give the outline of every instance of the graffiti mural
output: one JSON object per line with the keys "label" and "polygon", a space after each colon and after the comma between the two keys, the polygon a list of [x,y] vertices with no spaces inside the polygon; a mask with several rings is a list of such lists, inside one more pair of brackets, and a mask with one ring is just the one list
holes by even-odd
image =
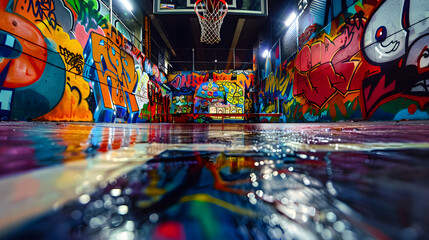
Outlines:
{"label": "graffiti mural", "polygon": [[[213,82],[211,79],[209,82],[201,84],[198,88],[195,94],[194,113],[200,113],[223,114],[240,114],[244,113],[244,91],[243,87],[234,82],[228,81],[219,81]],[[241,117],[228,117],[228,119],[244,119]],[[213,119],[221,119],[221,117],[213,117]]]}
{"label": "graffiti mural", "polygon": [[[61,99],[64,90],[65,82],[65,76],[64,65],[61,60],[60,56],[54,47],[35,24],[37,23],[17,14],[12,1],[1,0],[0,3],[0,37],[1,41],[0,50],[0,97],[2,104],[1,108],[2,112],[2,118],[26,120],[28,118],[36,118],[45,114],[52,110],[58,103]],[[49,94],[51,90],[47,90],[47,86],[51,86],[52,94]],[[48,65],[47,62],[55,62],[55,65]],[[26,31],[18,31],[18,29],[26,29]]]}
{"label": "graffiti mural", "polygon": [[[216,106],[224,106],[224,103],[226,103],[225,98],[226,95],[224,91],[220,90],[220,86],[216,83],[211,80],[210,81],[202,84],[198,87],[195,93],[194,113],[217,113]],[[211,109],[214,108],[214,111]]]}
{"label": "graffiti mural", "polygon": [[[428,21],[429,15],[429,5],[426,1],[420,0],[391,0],[379,5],[369,19],[368,23],[365,28],[362,44],[363,53],[366,59],[373,65],[380,67],[381,71],[377,74],[365,80],[362,86],[362,100],[364,104],[364,113],[370,115],[376,111],[376,108],[398,97],[417,100],[419,108],[426,108],[428,103],[429,91],[428,85],[429,73],[429,25]],[[389,21],[381,19],[379,16],[383,16],[388,14],[393,17]]]}
{"label": "graffiti mural", "polygon": [[169,86],[179,89],[186,87],[190,88],[188,87],[194,88],[198,85],[204,82],[208,81],[209,75],[207,74],[203,74],[186,72],[182,72],[180,73],[174,74],[174,73],[169,76]]}
{"label": "graffiti mural", "polygon": [[358,119],[377,120],[424,119],[429,118],[429,92],[427,79],[429,79],[429,23],[429,4],[422,0],[398,0],[370,1],[360,0],[347,9],[324,28],[311,28],[313,38],[300,41],[299,51],[263,79],[258,111],[262,113],[276,112],[283,114],[280,119],[272,118],[267,121],[298,122],[332,121]]}
{"label": "graffiti mural", "polygon": [[137,91],[137,95],[136,93],[138,108],[141,110],[139,118],[143,118],[143,113],[146,116],[150,115],[150,113],[148,110],[149,99],[148,94],[148,87],[149,77],[147,73],[142,71],[144,70],[139,66],[141,65],[136,65],[136,69],[138,76],[139,81],[138,82]]}
{"label": "graffiti mural", "polygon": [[[169,75],[167,85],[170,86],[173,92],[173,100],[171,113],[218,114],[242,114],[254,110],[254,101],[248,93],[255,92],[255,75],[253,71],[249,70],[237,70],[235,71],[219,71],[185,72],[176,72]],[[236,119],[243,120],[243,117],[234,117],[223,117],[226,119]],[[218,120],[223,119],[219,116],[212,116],[210,119]]]}
{"label": "graffiti mural", "polygon": [[238,81],[241,86],[245,87],[246,91],[253,87],[255,83],[255,73],[251,70],[236,70],[232,71],[208,71],[192,72],[188,71],[176,72],[171,73],[168,77],[168,86],[178,89],[182,89],[186,87],[195,89],[196,87],[204,82],[208,82],[210,78],[214,81],[223,80],[234,80]]}
{"label": "graffiti mural", "polygon": [[172,102],[172,113],[192,113],[193,107],[193,102],[194,98],[193,95],[176,95],[178,96],[174,96]]}
{"label": "graffiti mural", "polygon": [[130,122],[135,122],[135,118],[138,114],[138,107],[136,98],[133,92],[137,87],[137,75],[133,58],[129,55],[121,50],[109,39],[96,33],[91,33],[91,35],[84,52],[86,62],[84,72],[84,77],[92,82],[93,90],[96,99],[97,107],[94,118],[101,122],[115,122],[115,118],[121,118]]}
{"label": "graffiti mural", "polygon": [[149,104],[150,112],[152,115],[152,122],[169,122],[169,117],[171,102],[169,91],[166,86],[160,84],[155,81],[149,81],[148,88]]}
{"label": "graffiti mural", "polygon": [[[170,121],[168,114],[243,113],[277,113],[281,117],[265,117],[260,121],[283,122],[304,122],[323,121],[429,119],[429,4],[424,0],[358,0],[322,26],[322,18],[313,16],[307,11],[303,16],[308,20],[296,31],[287,31],[281,41],[276,43],[259,74],[263,79],[257,79],[253,70],[236,70],[189,72],[185,71],[166,74],[152,62],[117,29],[110,24],[108,16],[103,16],[99,11],[101,4],[98,0],[79,1],[75,0],[0,0],[0,120],[78,121],[103,122],[129,122]],[[282,56],[284,45],[293,40],[294,50],[288,52],[286,61]]]}
{"label": "graffiti mural", "polygon": [[[0,119],[5,120],[82,121],[107,122],[133,122],[150,121],[151,116],[148,92],[150,77],[162,85],[166,78],[155,64],[151,64],[144,54],[109,23],[108,16],[102,16],[99,11],[101,3],[97,0],[80,1],[72,0],[0,0]],[[145,71],[150,64],[150,72]]]}

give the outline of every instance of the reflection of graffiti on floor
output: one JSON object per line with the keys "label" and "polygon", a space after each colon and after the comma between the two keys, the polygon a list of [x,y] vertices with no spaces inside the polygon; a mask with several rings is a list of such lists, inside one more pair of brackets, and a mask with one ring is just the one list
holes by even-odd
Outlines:
{"label": "reflection of graffiti on floor", "polygon": [[358,239],[388,239],[411,228],[403,223],[404,210],[418,240],[428,234],[426,227],[426,211],[413,211],[416,206],[426,206],[429,196],[424,184],[428,181],[428,122],[414,122],[374,122],[314,124],[233,124],[229,125],[211,124],[152,124],[134,125],[110,124],[106,125],[8,122],[0,125],[0,175],[6,176],[0,182],[12,194],[0,196],[5,210],[0,212],[0,217],[12,216],[16,227],[2,228],[1,239],[28,239],[117,238],[139,237],[143,239],[171,237],[186,239],[216,239],[229,237],[235,239],[279,239],[293,237],[299,239],[322,239],[329,232],[334,239],[352,235]]}

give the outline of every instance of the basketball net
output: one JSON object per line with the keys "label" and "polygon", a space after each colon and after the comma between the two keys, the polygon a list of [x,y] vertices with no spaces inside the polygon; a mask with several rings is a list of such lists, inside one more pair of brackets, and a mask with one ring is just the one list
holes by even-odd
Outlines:
{"label": "basketball net", "polygon": [[223,20],[228,10],[227,3],[223,0],[197,0],[194,8],[196,13],[198,17],[201,28],[201,36],[200,41],[208,44],[212,44],[217,43],[221,41],[220,35],[220,31]]}

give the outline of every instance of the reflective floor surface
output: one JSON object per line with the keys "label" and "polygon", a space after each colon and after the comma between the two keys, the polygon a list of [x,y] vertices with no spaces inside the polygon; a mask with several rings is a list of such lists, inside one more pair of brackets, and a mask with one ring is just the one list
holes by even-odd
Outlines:
{"label": "reflective floor surface", "polygon": [[357,122],[310,124],[152,124],[127,125],[123,124],[102,124],[1,122],[0,128],[0,239],[269,239],[429,239],[429,121],[406,122]]}

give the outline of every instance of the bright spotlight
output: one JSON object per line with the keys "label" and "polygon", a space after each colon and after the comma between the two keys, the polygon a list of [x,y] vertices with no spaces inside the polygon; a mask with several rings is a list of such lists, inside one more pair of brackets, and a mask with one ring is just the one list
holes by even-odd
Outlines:
{"label": "bright spotlight", "polygon": [[265,50],[262,55],[263,58],[266,58],[268,56],[269,52],[268,50]]}
{"label": "bright spotlight", "polygon": [[296,18],[296,14],[294,11],[288,18],[285,22],[286,27],[288,27],[293,23]]}
{"label": "bright spotlight", "polygon": [[130,4],[129,0],[122,0],[122,2],[124,6],[127,10],[131,12],[133,8],[132,7],[131,2]]}

